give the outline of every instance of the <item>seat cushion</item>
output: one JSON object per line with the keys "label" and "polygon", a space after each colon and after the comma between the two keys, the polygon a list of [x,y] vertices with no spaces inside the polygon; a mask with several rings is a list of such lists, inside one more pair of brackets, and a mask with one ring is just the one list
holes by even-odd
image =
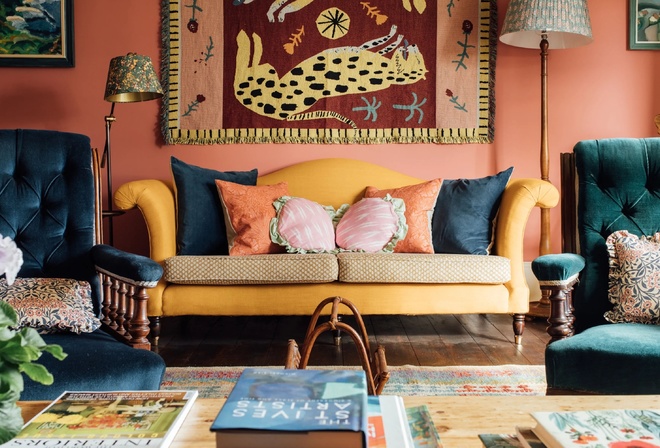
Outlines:
{"label": "seat cushion", "polygon": [[353,283],[469,283],[500,284],[509,281],[511,277],[510,262],[506,257],[473,255],[429,254],[400,254],[376,253],[372,254],[358,253],[340,253],[336,255],[339,263],[339,281]]}
{"label": "seat cushion", "polygon": [[62,361],[58,361],[46,352],[39,358],[38,363],[43,364],[54,377],[54,383],[48,387],[25,378],[25,387],[20,397],[21,400],[52,400],[65,391],[144,390],[159,390],[165,370],[165,363],[159,355],[147,350],[135,349],[118,341],[100,329],[92,333],[78,334],[66,333],[43,335],[44,340],[49,344],[59,344],[68,356]]}
{"label": "seat cushion", "polygon": [[267,254],[265,255],[231,256],[176,256],[165,260],[163,278],[170,283],[185,284],[216,285],[268,284],[311,283],[324,283],[336,281],[338,273],[336,256],[332,254]]}
{"label": "seat cushion", "polygon": [[554,342],[547,347],[545,356],[547,383],[552,388],[594,392],[605,394],[660,394],[660,384],[656,375],[660,370],[660,326],[622,323],[618,324],[606,324],[590,328],[572,337]]}

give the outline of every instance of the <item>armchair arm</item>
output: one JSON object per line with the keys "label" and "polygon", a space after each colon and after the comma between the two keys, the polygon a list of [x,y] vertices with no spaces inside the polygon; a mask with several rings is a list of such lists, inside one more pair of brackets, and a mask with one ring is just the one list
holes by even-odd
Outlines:
{"label": "armchair arm", "polygon": [[101,320],[105,330],[117,338],[137,348],[150,349],[150,344],[147,338],[149,331],[149,321],[147,317],[147,288],[156,286],[164,271],[161,266],[149,258],[124,252],[108,245],[95,245],[91,251],[91,257],[101,278],[102,286],[102,315]]}
{"label": "armchair arm", "polygon": [[538,257],[532,263],[532,271],[537,278],[542,291],[548,291],[551,304],[547,331],[551,338],[551,342],[571,336],[574,332],[573,326],[574,322],[572,299],[572,292],[574,284],[578,281],[578,277],[585,265],[585,260],[581,255],[565,253],[563,254],[551,254]]}

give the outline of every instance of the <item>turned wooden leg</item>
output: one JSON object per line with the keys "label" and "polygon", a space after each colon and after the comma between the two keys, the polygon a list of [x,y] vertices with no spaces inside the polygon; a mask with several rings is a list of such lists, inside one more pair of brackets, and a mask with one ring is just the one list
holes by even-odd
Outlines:
{"label": "turned wooden leg", "polygon": [[161,330],[161,316],[149,316],[150,335],[152,340],[152,345],[157,346],[158,344],[160,334]]}
{"label": "turned wooden leg", "polygon": [[546,332],[550,335],[551,339],[548,343],[569,337],[573,332],[572,325],[573,317],[571,309],[571,305],[567,300],[569,293],[571,287],[556,287],[551,290],[550,300],[551,302],[551,316],[548,320],[549,325]]}
{"label": "turned wooden leg", "polygon": [[522,345],[522,336],[524,331],[525,325],[525,314],[513,314],[513,322],[514,340],[516,345]]}

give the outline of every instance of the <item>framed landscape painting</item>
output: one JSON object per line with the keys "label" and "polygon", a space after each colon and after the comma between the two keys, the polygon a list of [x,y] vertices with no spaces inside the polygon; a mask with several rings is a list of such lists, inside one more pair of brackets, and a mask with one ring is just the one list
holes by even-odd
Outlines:
{"label": "framed landscape painting", "polygon": [[629,0],[629,49],[634,50],[660,50],[660,0]]}
{"label": "framed landscape painting", "polygon": [[36,1],[14,0],[0,0],[0,66],[11,67],[74,67],[73,11],[73,0],[48,0]]}

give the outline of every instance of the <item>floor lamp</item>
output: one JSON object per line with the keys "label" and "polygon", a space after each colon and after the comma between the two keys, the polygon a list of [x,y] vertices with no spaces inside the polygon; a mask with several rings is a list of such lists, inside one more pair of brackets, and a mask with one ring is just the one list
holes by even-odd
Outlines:
{"label": "floor lamp", "polygon": [[116,103],[130,103],[157,99],[163,97],[163,91],[153,66],[151,59],[147,56],[138,55],[133,52],[123,56],[116,57],[111,60],[108,73],[104,99],[112,103],[110,113],[105,119],[105,145],[100,165],[106,168],[107,180],[107,209],[103,210],[103,217],[108,219],[109,241],[110,245],[114,244],[113,233],[113,218],[123,213],[123,211],[113,209],[112,195],[111,142],[110,133],[112,123],[117,120],[114,116],[114,108]]}
{"label": "floor lamp", "polygon": [[[589,44],[592,40],[592,35],[587,0],[510,0],[500,38],[503,43],[518,47],[540,49],[541,63],[541,124],[540,163],[541,179],[549,181],[548,111],[547,64],[548,50],[571,48]],[[541,209],[541,227],[539,251],[541,256],[550,253],[550,209]],[[550,302],[547,297],[543,297],[540,302],[531,306],[529,315],[548,316]]]}

